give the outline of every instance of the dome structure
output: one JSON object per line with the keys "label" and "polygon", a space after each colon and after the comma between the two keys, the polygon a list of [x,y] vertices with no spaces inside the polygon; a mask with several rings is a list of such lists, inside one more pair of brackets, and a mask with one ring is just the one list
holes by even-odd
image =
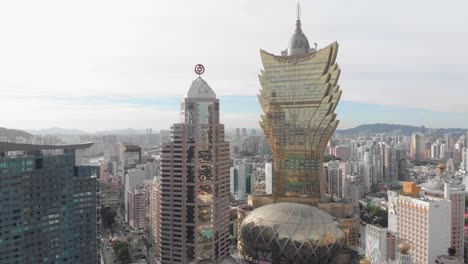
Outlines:
{"label": "dome structure", "polygon": [[442,163],[438,165],[437,168],[442,174],[446,169],[446,164]]}
{"label": "dome structure", "polygon": [[307,54],[310,48],[309,42],[307,38],[303,32],[302,33],[301,24],[301,20],[297,20],[296,23],[296,29],[290,40],[288,48],[288,56],[295,55],[303,54]]}
{"label": "dome structure", "polygon": [[278,203],[261,207],[253,211],[244,218],[240,227],[239,238],[239,248],[242,255],[247,259],[261,261],[267,261],[274,264],[283,264],[328,263],[338,255],[341,251],[345,242],[345,234],[331,216],[318,208],[306,205],[293,203]]}
{"label": "dome structure", "polygon": [[205,80],[200,77],[199,77],[193,81],[187,95],[188,98],[211,98],[216,99],[216,95],[215,93],[208,84]]}
{"label": "dome structure", "polygon": [[426,182],[421,184],[420,186],[424,189],[430,190],[443,191],[444,189],[444,183],[441,178],[437,176],[437,177]]}

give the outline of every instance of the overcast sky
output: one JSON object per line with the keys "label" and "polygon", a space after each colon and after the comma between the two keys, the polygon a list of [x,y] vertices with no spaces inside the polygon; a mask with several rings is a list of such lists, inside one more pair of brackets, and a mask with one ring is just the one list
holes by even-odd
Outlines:
{"label": "overcast sky", "polygon": [[[221,98],[222,120],[228,127],[257,127],[260,110],[254,97],[260,88],[257,76],[261,68],[259,48],[277,54],[286,47],[295,27],[295,0],[217,0],[87,1],[14,0],[0,2],[0,126],[12,128],[35,129],[52,127],[75,128],[91,131],[119,128],[142,128],[167,129],[171,123],[178,122],[178,103],[187,91],[195,76],[193,69],[195,64],[202,63],[207,67],[204,78]],[[368,123],[380,122],[425,125],[429,127],[468,127],[468,15],[468,0],[402,0],[386,1],[364,0],[336,0],[316,1],[306,0],[302,2],[303,29],[311,44],[317,42],[320,48],[336,40],[341,44],[337,60],[342,70],[340,82],[344,94],[338,110],[342,128]],[[250,102],[243,107],[238,102]]]}

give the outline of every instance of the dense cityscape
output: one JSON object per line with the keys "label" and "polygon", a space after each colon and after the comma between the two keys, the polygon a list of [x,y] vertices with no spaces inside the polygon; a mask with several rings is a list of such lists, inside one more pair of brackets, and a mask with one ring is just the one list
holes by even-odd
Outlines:
{"label": "dense cityscape", "polygon": [[310,45],[301,21],[301,9],[298,3],[295,27],[287,48],[276,54],[260,50],[262,69],[251,74],[259,76],[258,103],[262,111],[259,127],[226,128],[221,111],[223,102],[204,77],[205,65],[198,64],[180,106],[180,119],[164,130],[146,129],[131,129],[92,133],[58,128],[28,131],[0,128],[0,264],[35,263],[109,264],[113,263],[190,264],[220,263],[225,264],[294,264],[319,263],[457,264],[468,263],[468,218],[465,187],[468,183],[468,129],[433,128],[392,124],[369,124],[341,130],[336,109],[346,88],[340,86],[339,45],[335,42],[322,46]]}

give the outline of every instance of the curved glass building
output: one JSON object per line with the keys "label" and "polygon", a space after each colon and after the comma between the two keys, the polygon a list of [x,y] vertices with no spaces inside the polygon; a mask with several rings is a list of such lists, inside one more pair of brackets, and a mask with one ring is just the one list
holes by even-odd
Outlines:
{"label": "curved glass building", "polygon": [[253,211],[244,218],[240,227],[239,238],[239,250],[246,260],[264,261],[260,263],[284,264],[327,263],[338,255],[341,251],[345,242],[345,235],[331,216],[318,208],[306,205],[294,203],[277,203],[261,207]]}
{"label": "curved glass building", "polygon": [[289,47],[278,56],[261,50],[261,57],[264,69],[259,77],[262,88],[258,97],[264,113],[261,118],[260,124],[268,138],[272,149],[274,159],[273,194],[275,201],[292,201],[313,204],[317,203],[324,193],[324,182],[322,178],[322,166],[325,149],[328,142],[339,122],[336,118],[335,109],[342,94],[338,82],[340,70],[336,62],[338,44],[335,42],[322,49],[318,50],[316,46],[311,48],[307,38],[302,31],[300,19],[298,15],[295,32],[290,40]]}

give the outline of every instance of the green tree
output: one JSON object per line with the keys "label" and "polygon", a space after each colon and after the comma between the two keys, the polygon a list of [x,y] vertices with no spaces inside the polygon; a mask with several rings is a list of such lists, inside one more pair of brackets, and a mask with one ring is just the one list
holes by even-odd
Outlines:
{"label": "green tree", "polygon": [[130,258],[128,249],[128,245],[126,242],[118,241],[114,244],[114,250],[117,257],[120,263],[125,264],[129,263],[130,262]]}
{"label": "green tree", "polygon": [[383,227],[387,227],[388,225],[388,216],[387,211],[377,206],[367,206],[362,208],[361,213],[361,220],[367,223],[369,223],[379,225]]}

